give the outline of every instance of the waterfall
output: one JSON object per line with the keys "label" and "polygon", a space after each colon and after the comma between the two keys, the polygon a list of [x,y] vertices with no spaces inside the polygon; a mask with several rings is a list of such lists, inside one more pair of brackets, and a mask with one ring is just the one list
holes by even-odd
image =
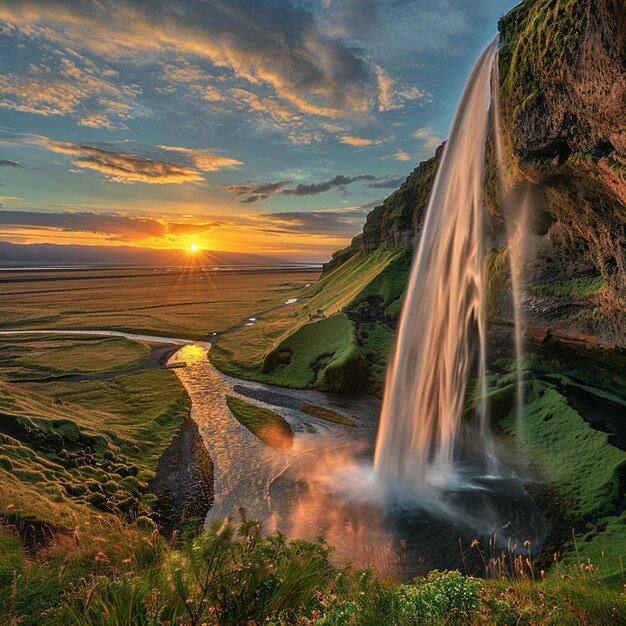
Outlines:
{"label": "waterfall", "polygon": [[387,379],[375,456],[375,474],[379,483],[391,489],[422,492],[430,485],[450,484],[457,435],[463,410],[470,367],[470,336],[475,337],[478,356],[477,370],[481,399],[477,411],[483,437],[489,438],[486,410],[486,312],[482,190],[485,142],[489,124],[491,80],[497,58],[498,36],[480,56],[471,73],[463,93],[441,161],[427,208],[419,244],[414,258],[395,348]]}

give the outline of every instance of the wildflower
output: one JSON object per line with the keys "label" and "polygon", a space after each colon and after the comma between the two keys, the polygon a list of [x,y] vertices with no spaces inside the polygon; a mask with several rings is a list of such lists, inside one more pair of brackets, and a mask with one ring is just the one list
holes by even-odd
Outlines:
{"label": "wildflower", "polygon": [[316,596],[317,600],[320,602],[322,602],[324,598],[324,595],[320,592],[318,592]]}
{"label": "wildflower", "polygon": [[470,545],[471,548],[473,548],[479,545],[479,541],[477,539],[473,539]]}
{"label": "wildflower", "polygon": [[523,545],[525,546],[523,547],[529,547],[531,544],[532,543],[528,540],[526,540]]}

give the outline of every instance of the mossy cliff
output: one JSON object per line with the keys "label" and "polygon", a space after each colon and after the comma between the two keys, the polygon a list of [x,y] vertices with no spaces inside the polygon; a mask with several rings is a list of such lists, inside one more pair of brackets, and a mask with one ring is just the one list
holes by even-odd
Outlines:
{"label": "mossy cliff", "polygon": [[[626,347],[626,4],[619,0],[526,0],[500,21],[504,44],[500,53],[501,113],[504,145],[509,166],[509,183],[517,191],[532,189],[531,226],[524,280],[530,287],[524,299],[526,317],[533,322],[595,337],[600,340]],[[595,289],[577,288],[593,282]]]}

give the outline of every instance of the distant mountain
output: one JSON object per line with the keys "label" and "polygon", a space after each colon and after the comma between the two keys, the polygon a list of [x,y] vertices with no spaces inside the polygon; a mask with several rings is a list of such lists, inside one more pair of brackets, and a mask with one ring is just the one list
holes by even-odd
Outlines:
{"label": "distant mountain", "polygon": [[[186,251],[180,250],[144,248],[125,246],[98,246],[43,244],[16,244],[0,241],[0,267],[25,267],[71,265],[154,265],[159,266],[188,264],[190,257]],[[217,251],[203,251],[197,253],[198,264],[207,266],[230,265],[268,265],[285,264],[284,260],[259,255]]]}

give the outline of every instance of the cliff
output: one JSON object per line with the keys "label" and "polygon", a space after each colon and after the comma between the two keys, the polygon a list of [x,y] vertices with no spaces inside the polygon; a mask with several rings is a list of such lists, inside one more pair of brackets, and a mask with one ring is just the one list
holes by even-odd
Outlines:
{"label": "cliff", "polygon": [[[499,25],[504,40],[499,59],[502,138],[506,154],[506,177],[512,200],[504,207],[489,175],[485,200],[491,214],[487,243],[495,252],[506,256],[503,215],[517,210],[526,192],[530,191],[529,233],[526,239],[523,305],[525,317],[530,323],[626,346],[626,4],[619,0],[526,0],[502,19]],[[324,272],[333,270],[356,255],[413,243],[418,236],[424,211],[442,151],[441,146],[434,157],[418,166],[401,187],[368,215],[362,234],[356,237],[349,247],[334,254]],[[490,263],[491,270],[503,273],[489,280],[496,290],[491,295],[493,318],[511,319],[511,297],[506,263]]]}
{"label": "cliff", "polygon": [[506,16],[500,25],[505,40],[500,55],[502,129],[509,166],[509,184],[518,189],[533,189],[531,232],[527,243],[524,307],[529,321],[587,335],[622,346],[626,344],[626,6],[621,0],[527,0]]}

